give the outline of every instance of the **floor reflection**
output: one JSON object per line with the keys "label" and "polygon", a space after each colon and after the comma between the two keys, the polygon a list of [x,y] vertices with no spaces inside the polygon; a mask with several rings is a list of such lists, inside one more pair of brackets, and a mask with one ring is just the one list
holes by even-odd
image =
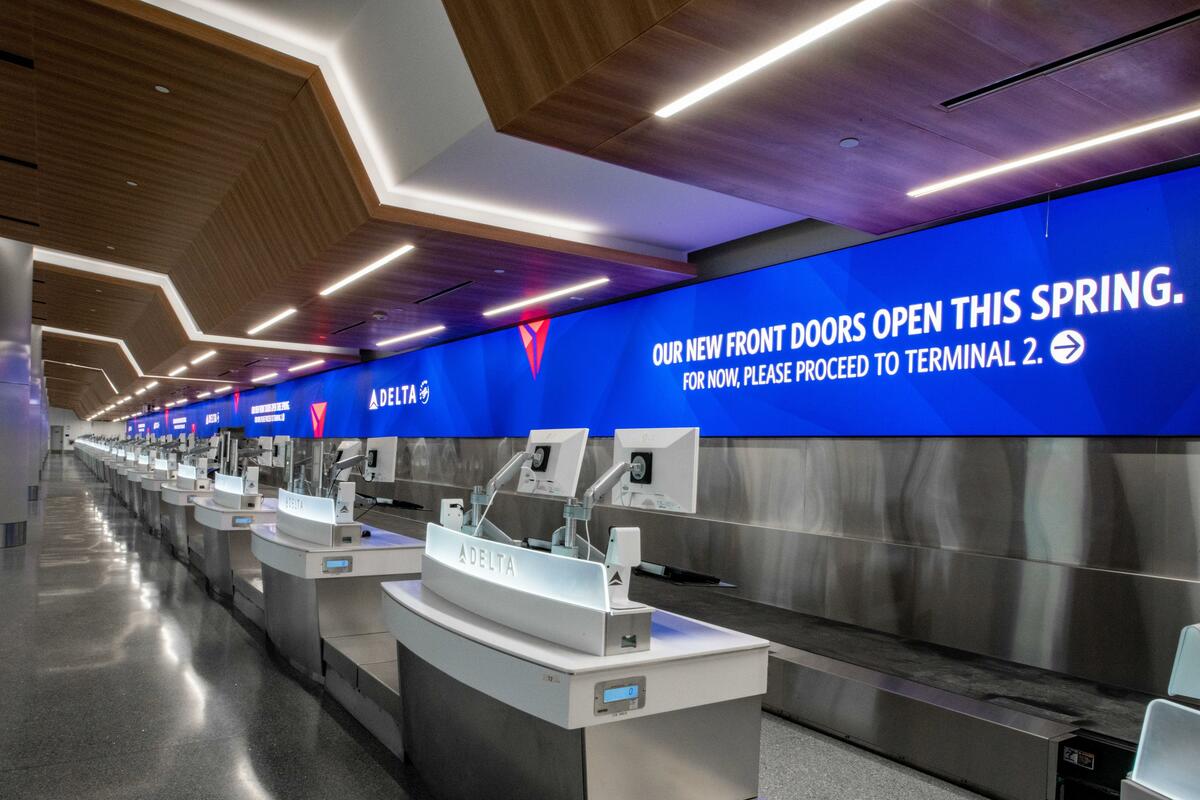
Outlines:
{"label": "floor reflection", "polygon": [[0,553],[0,681],[0,798],[241,798],[259,800],[347,797],[399,799],[424,796],[410,773],[334,703],[306,690],[281,669],[227,609],[210,600],[188,571],[73,457],[52,456],[27,546]]}

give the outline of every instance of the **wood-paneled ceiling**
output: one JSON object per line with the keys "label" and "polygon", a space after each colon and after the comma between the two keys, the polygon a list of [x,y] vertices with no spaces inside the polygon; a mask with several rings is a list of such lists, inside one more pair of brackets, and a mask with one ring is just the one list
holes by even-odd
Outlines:
{"label": "wood-paneled ceiling", "polygon": [[[0,5],[0,233],[50,249],[167,275],[204,334],[237,337],[288,305],[301,312],[260,335],[271,340],[363,350],[390,336],[429,325],[446,325],[442,338],[459,337],[517,320],[482,318],[483,309],[589,278],[607,276],[611,283],[586,295],[590,303],[677,282],[695,274],[687,264],[380,205],[319,70],[313,66],[133,0],[13,0]],[[162,288],[73,267],[44,255],[36,267],[34,323],[106,339],[47,335],[51,351],[74,355],[50,359],[105,369],[119,390],[115,393],[98,370],[47,364],[50,401],[87,416],[156,379],[161,384],[136,402],[156,404],[206,389],[196,378],[244,383],[265,372],[281,372],[313,357],[305,352],[254,345],[210,345],[190,339]],[[325,300],[320,289],[406,243],[417,246],[408,256]],[[158,377],[211,349],[219,353],[173,381]],[[581,302],[565,298],[533,313],[556,313]],[[146,377],[140,377],[119,344],[123,342]],[[132,403],[102,416],[109,419],[134,409]],[[328,367],[348,359],[326,356]]]}
{"label": "wood-paneled ceiling", "polygon": [[[97,276],[42,262],[34,262],[33,321],[45,327],[75,331],[78,337],[46,332],[43,339],[62,356],[66,341],[73,351],[63,357],[43,355],[47,359],[105,368],[120,391],[115,394],[121,398],[153,383],[157,384],[107,416],[123,415],[139,407],[195,398],[196,394],[216,388],[220,381],[247,387],[254,377],[275,371],[286,375],[288,369],[322,357],[326,369],[356,360],[347,357],[224,345],[213,345],[190,341],[160,288],[104,276]],[[84,407],[89,414],[113,402],[114,390],[96,370],[81,372],[77,370],[60,378],[84,376],[102,403]],[[78,399],[60,393],[65,384],[51,386],[52,404],[75,409],[76,405],[53,402]],[[124,341],[137,363],[133,365],[115,340]],[[194,366],[189,362],[214,349],[217,353]],[[188,369],[174,378],[168,374],[183,365]],[[104,353],[103,362],[117,367],[115,371],[99,363],[98,353]],[[88,335],[104,339],[85,339]]]}
{"label": "wood-paneled ceiling", "polygon": [[[918,199],[906,192],[935,181],[1200,106],[1200,23],[1184,24],[1059,70],[1024,81],[947,110],[944,102],[1198,10],[1191,0],[1078,0],[993,2],[989,0],[903,0],[889,4],[673,117],[658,118],[654,110],[849,6],[848,0],[671,0],[568,2],[560,0],[443,0],[496,129],[516,136],[871,232],[889,232],[1200,153],[1199,121]],[[860,140],[853,150],[838,147],[847,136]]]}

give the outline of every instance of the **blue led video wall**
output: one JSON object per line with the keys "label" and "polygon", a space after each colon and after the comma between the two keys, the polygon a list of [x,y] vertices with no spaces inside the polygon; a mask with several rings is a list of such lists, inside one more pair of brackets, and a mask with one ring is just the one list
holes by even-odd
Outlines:
{"label": "blue led video wall", "polygon": [[1200,170],[1192,169],[1056,200],[1049,210],[1038,204],[669,291],[200,403],[130,421],[130,431],[212,433],[224,426],[244,426],[250,436],[524,436],[531,428],[587,426],[596,435],[609,435],[615,427],[699,426],[705,436],[1198,435],[1200,427]]}

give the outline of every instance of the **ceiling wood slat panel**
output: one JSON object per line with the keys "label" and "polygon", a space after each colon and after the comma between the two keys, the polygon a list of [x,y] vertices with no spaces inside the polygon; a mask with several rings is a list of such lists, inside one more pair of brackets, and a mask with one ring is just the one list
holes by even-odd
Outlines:
{"label": "ceiling wood slat panel", "polygon": [[32,4],[23,0],[6,0],[0,7],[0,49],[27,58],[33,58],[32,11]]}
{"label": "ceiling wood slat panel", "polygon": [[165,298],[157,292],[152,301],[146,304],[141,312],[127,328],[126,342],[144,370],[151,374],[164,374],[175,366],[165,367],[169,360],[181,351],[187,349],[191,343]]}
{"label": "ceiling wood slat panel", "polygon": [[580,3],[575,0],[517,0],[513,2],[448,2],[444,4],[458,36],[470,40],[486,38],[494,47],[474,52],[469,64],[490,115],[499,129],[590,68],[683,5],[687,0],[642,0],[638,2]]}
{"label": "ceiling wood slat panel", "polygon": [[296,265],[308,262],[368,220],[368,210],[344,161],[312,87],[307,85],[297,96],[278,126],[273,130],[185,256],[172,268],[171,276],[202,328],[214,328],[244,306],[247,297],[262,297],[249,311],[250,318],[272,315],[287,299],[287,278]]}
{"label": "ceiling wood slat panel", "polygon": [[[41,246],[168,274],[202,332],[243,338],[247,329],[291,303],[302,312],[262,336],[283,341],[365,348],[426,319],[448,325],[447,335],[468,335],[510,322],[482,318],[483,308],[584,279],[607,275],[613,282],[580,301],[566,299],[542,310],[548,313],[673,283],[695,275],[684,263],[381,205],[325,82],[315,67],[134,0],[29,0],[33,23],[36,138],[12,144],[27,153],[31,140],[39,167],[31,181],[8,181],[0,190],[0,205],[35,215],[40,227],[22,227],[0,217],[0,233]],[[139,397],[139,403],[187,398],[212,387],[201,379],[246,383],[263,372],[281,372],[313,357],[306,351],[190,342],[161,289],[39,263],[35,313],[45,325],[120,339],[147,374],[161,376],[213,348],[218,354]],[[106,368],[123,396],[154,380],[137,378],[117,345],[61,338],[55,346],[71,361]],[[627,41],[683,0],[637,0],[623,24],[613,27],[582,19],[565,34]],[[327,299],[318,298],[320,289],[406,242],[418,245],[412,256]],[[88,415],[111,402],[111,388],[94,378],[73,396]],[[16,97],[0,103],[0,132],[27,130],[27,110]],[[426,304],[415,301],[460,282],[464,290]],[[355,326],[379,308],[388,318]],[[328,355],[325,368],[358,359]],[[133,410],[132,403],[103,416],[112,418]],[[572,75],[583,61],[559,65]],[[68,395],[65,375],[54,395]]]}
{"label": "ceiling wood slat panel", "polygon": [[5,61],[0,61],[0,156],[37,164],[36,140],[36,91],[34,70]]}
{"label": "ceiling wood slat panel", "polygon": [[[161,25],[132,24],[128,13],[79,0],[36,0],[36,68],[38,91],[38,154],[44,222],[37,241],[48,246],[164,271],[183,253],[303,85],[304,78]],[[155,91],[155,84],[170,87],[170,95]],[[216,33],[191,23],[195,32]]]}
{"label": "ceiling wood slat panel", "polygon": [[38,223],[40,219],[38,196],[38,176],[36,170],[6,162],[0,160],[0,215],[17,220]]}
{"label": "ceiling wood slat panel", "polygon": [[[302,312],[262,335],[368,349],[378,340],[415,327],[447,323],[450,335],[466,335],[488,327],[480,311],[499,302],[605,275],[613,279],[610,285],[587,296],[593,302],[672,283],[695,273],[679,262],[379,205],[322,80],[310,81],[188,253],[171,273],[202,327],[226,335],[239,335],[287,306],[300,307]],[[322,288],[406,243],[417,249],[390,266],[326,299],[316,296]],[[465,280],[475,281],[471,292],[457,293],[449,307],[408,307],[413,301]],[[362,325],[335,337],[331,332],[369,318],[376,309],[389,314],[389,323]],[[210,286],[244,286],[246,291],[215,295]]]}
{"label": "ceiling wood slat panel", "polygon": [[100,335],[122,338],[129,326],[161,293],[155,288],[122,282],[107,278],[82,274],[41,262],[35,262],[33,296],[35,313],[47,318],[47,325]]}
{"label": "ceiling wood slat panel", "polygon": [[[129,386],[137,379],[135,372],[116,344],[79,338],[47,332],[43,332],[43,358],[51,360],[84,365],[104,370],[120,391]],[[97,391],[105,398],[113,396],[113,392],[101,374],[97,372],[98,385],[93,379],[92,385],[105,387],[103,391]]]}
{"label": "ceiling wood slat panel", "polygon": [[[105,276],[89,275],[45,262],[34,262],[33,313],[43,325],[124,340],[139,365],[147,374],[163,376],[181,365],[189,368],[179,379],[159,378],[159,386],[139,398],[140,402],[156,404],[182,397],[193,398],[196,393],[214,388],[214,384],[197,381],[195,377],[246,384],[252,376],[268,371],[266,364],[280,371],[313,358],[307,353],[190,342],[161,289]],[[123,395],[150,383],[154,378],[136,379],[132,370],[110,375]],[[96,370],[83,370],[107,406],[112,390]],[[94,356],[95,352],[120,353],[115,344],[95,343],[93,348],[79,347],[77,351],[81,358]],[[189,362],[212,349],[218,354],[193,367]],[[330,356],[325,359],[329,367],[350,362],[350,358]],[[89,366],[104,366],[87,360],[73,362]],[[89,415],[97,409],[90,406]]]}
{"label": "ceiling wood slat panel", "polygon": [[[912,199],[906,191],[944,178],[1194,107],[1200,100],[1200,24],[1195,23],[945,111],[941,102],[1195,10],[1192,2],[1127,3],[1122,0],[1065,0],[1055,3],[916,0],[888,5],[667,120],[653,111],[718,75],[844,9],[845,2],[692,0],[630,40],[589,56],[587,69],[560,70],[559,59],[578,59],[569,42],[546,37],[571,11],[552,2],[539,4],[539,18],[514,13],[506,24],[488,24],[487,0],[443,0],[498,130],[650,173],[872,232],[890,231],[1036,195],[1200,152],[1200,124],[1188,125],[943,193]],[[629,5],[621,0],[588,3],[588,17],[626,20]],[[530,84],[549,88],[541,99],[514,113],[497,114],[493,108],[514,109]],[[845,136],[861,140],[853,151],[837,147]],[[544,49],[536,60],[523,52]]]}

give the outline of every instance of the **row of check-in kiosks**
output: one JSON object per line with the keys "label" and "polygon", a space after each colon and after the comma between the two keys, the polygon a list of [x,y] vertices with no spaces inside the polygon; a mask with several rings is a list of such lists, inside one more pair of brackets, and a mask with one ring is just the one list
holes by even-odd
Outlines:
{"label": "row of check-in kiosks", "polygon": [[[488,479],[465,496],[444,498],[423,539],[361,523],[362,510],[387,499],[358,494],[355,476],[373,483],[394,481],[395,439],[345,440],[330,454],[317,446],[317,462],[295,459],[286,437],[246,444],[233,439],[77,440],[77,451],[91,469],[217,598],[235,608],[303,678],[321,684],[396,755],[413,763],[436,797],[611,798],[647,797],[736,800],[758,797],[761,698],[766,690],[769,641],[647,606],[628,597],[632,573],[641,563],[641,527],[612,525],[592,541],[593,511],[604,505],[666,513],[695,513],[700,436],[696,428],[616,430],[611,465],[580,493],[578,484],[589,434],[586,429],[539,430]],[[1157,699],[1148,710],[1137,760],[1122,797],[1200,799],[1200,776],[1193,764],[1200,747],[1200,711],[1184,703]],[[494,504],[514,502],[501,491],[514,483],[516,493],[562,503],[562,524],[553,531],[507,531],[495,522]],[[1200,625],[1183,631],[1170,692],[1184,701],[1200,699]],[[290,477],[274,498],[262,496],[258,467],[281,466]],[[487,769],[463,769],[464,753]]]}

